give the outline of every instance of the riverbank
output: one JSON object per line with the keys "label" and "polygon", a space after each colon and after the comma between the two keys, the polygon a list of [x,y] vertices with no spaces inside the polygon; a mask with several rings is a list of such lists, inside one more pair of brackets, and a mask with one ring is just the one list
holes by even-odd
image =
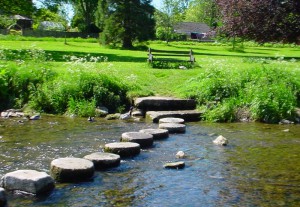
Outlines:
{"label": "riverbank", "polygon": [[125,50],[104,48],[95,42],[69,42],[65,46],[63,42],[50,40],[42,41],[33,40],[27,41],[20,41],[2,40],[0,86],[1,110],[26,107],[39,112],[59,114],[76,114],[80,116],[92,116],[97,106],[105,106],[112,112],[122,112],[128,108],[133,98],[142,96],[161,95],[195,99],[198,104],[198,108],[205,112],[204,117],[207,121],[222,122],[245,120],[277,123],[282,119],[294,120],[296,116],[295,109],[300,106],[300,65],[296,55],[299,50],[297,46],[280,47],[276,45],[272,47],[247,46],[243,51],[235,52],[230,52],[230,46],[226,45],[207,43],[172,43],[168,45],[158,42],[151,42],[148,46],[155,49],[176,50],[184,50],[193,49],[196,59],[196,65],[191,69],[186,70],[176,69],[153,69],[146,63],[147,55],[146,48],[139,50]]}

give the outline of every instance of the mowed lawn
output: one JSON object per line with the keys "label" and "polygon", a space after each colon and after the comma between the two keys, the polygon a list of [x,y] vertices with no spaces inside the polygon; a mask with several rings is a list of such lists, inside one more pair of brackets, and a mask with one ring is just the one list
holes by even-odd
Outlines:
{"label": "mowed lawn", "polygon": [[147,62],[147,49],[135,50],[112,49],[101,46],[97,43],[85,42],[72,42],[70,40],[66,46],[63,41],[0,41],[1,49],[9,49],[13,50],[26,49],[40,49],[51,55],[53,60],[46,65],[60,72],[70,68],[74,64],[74,70],[77,66],[76,63],[70,63],[66,56],[83,57],[91,56],[108,58],[106,62],[94,63],[84,63],[84,70],[98,71],[104,73],[113,75],[128,82],[137,83],[141,88],[137,90],[145,91],[156,95],[181,96],[180,89],[187,81],[197,76],[203,71],[213,68],[221,68],[233,70],[255,67],[265,64],[273,64],[291,70],[300,71],[300,66],[299,62],[300,54],[300,47],[254,47],[246,46],[243,52],[230,52],[231,46],[218,44],[212,44],[193,42],[173,42],[168,45],[161,42],[151,42],[146,46],[154,49],[173,50],[183,50],[187,51],[192,49],[196,58],[196,66],[192,69],[185,70],[177,69],[154,69],[149,66]]}

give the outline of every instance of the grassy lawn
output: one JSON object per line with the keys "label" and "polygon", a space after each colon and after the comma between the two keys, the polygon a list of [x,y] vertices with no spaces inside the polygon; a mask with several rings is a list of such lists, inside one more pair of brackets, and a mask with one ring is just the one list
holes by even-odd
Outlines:
{"label": "grassy lawn", "polygon": [[[87,55],[108,57],[108,61],[104,63],[98,63],[91,67],[87,67],[87,69],[94,70],[100,70],[105,73],[114,75],[126,80],[134,81],[140,85],[143,90],[152,92],[156,95],[183,96],[178,90],[182,84],[189,79],[196,76],[206,68],[217,67],[225,67],[233,70],[239,68],[248,68],[255,67],[262,64],[261,58],[266,59],[270,58],[275,59],[282,57],[288,60],[284,62],[284,67],[292,69],[299,69],[299,62],[288,61],[292,58],[299,58],[300,48],[283,48],[261,47],[246,47],[244,52],[230,52],[231,46],[224,45],[222,46],[197,42],[184,44],[175,42],[169,44],[153,42],[147,46],[154,49],[173,50],[186,50],[193,49],[197,63],[195,68],[191,70],[167,69],[166,70],[158,69],[153,69],[149,67],[146,61],[147,57],[147,50],[126,50],[105,48],[97,43],[81,42],[70,42],[66,45],[61,41],[1,41],[1,48],[14,50],[25,49],[41,49],[47,52],[56,61],[50,64],[57,70],[64,71],[66,59],[62,58],[66,55],[71,56],[83,57]],[[272,64],[279,64],[274,61]]]}
{"label": "grassy lawn", "polygon": [[[300,74],[300,46],[289,46],[275,45],[271,47],[266,47],[254,45],[246,45],[242,52],[231,52],[231,46],[219,44],[191,42],[172,42],[168,44],[160,42],[152,42],[143,49],[137,50],[132,50],[112,49],[101,46],[96,42],[77,42],[68,40],[68,44],[64,44],[63,40],[56,41],[44,39],[41,42],[34,39],[30,41],[6,40],[0,40],[0,49],[5,49],[11,51],[39,49],[45,52],[47,56],[51,57],[53,61],[44,61],[34,60],[59,74],[68,74],[72,71],[83,71],[92,76],[99,74],[103,74],[114,79],[121,84],[130,86],[127,92],[127,97],[132,97],[148,95],[161,95],[181,97],[189,97],[197,99],[199,103],[199,107],[203,108],[207,103],[221,98],[224,102],[228,101],[228,97],[237,96],[238,101],[232,102],[228,105],[242,105],[244,106],[261,104],[261,102],[252,103],[251,99],[273,99],[269,94],[273,94],[273,92],[269,92],[263,97],[257,98],[254,94],[253,90],[248,88],[254,87],[257,83],[268,86],[270,84],[269,88],[275,87],[277,82],[287,78],[280,78],[287,72],[291,78],[295,78],[295,80],[286,80],[287,82],[294,81],[296,86],[292,85],[292,93],[296,98],[296,102],[290,105],[289,109],[296,106],[299,106]],[[155,69],[150,67],[147,62],[147,46],[154,49],[171,50],[188,50],[192,49],[196,58],[196,64],[194,68],[186,70],[176,69]],[[101,57],[101,62],[86,62],[85,59],[92,57]],[[280,87],[287,88],[284,84],[279,86],[274,90],[279,93]],[[67,81],[72,79],[67,75],[63,76]],[[247,93],[247,97],[240,98],[241,94]],[[261,83],[262,79],[268,79],[267,83]],[[75,57],[74,61],[70,61],[71,56]],[[251,82],[252,86],[249,87],[247,82]],[[278,108],[279,103],[275,106],[270,108]],[[219,109],[218,113],[226,113]],[[280,71],[278,74],[271,71]],[[228,120],[227,116],[223,121]],[[260,71],[265,71],[261,75]],[[283,113],[280,117],[285,117]],[[212,117],[208,119],[216,119]]]}

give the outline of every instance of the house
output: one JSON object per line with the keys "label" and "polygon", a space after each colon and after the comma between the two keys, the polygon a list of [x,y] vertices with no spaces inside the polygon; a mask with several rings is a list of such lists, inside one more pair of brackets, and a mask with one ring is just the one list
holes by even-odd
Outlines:
{"label": "house", "polygon": [[186,35],[188,39],[197,40],[208,40],[207,35],[211,30],[211,29],[208,25],[204,23],[188,22],[180,22],[174,26],[174,32],[180,34]]}
{"label": "house", "polygon": [[19,15],[13,15],[12,18],[16,20],[16,24],[18,28],[19,26],[22,30],[27,29],[32,29],[33,20],[29,18]]}

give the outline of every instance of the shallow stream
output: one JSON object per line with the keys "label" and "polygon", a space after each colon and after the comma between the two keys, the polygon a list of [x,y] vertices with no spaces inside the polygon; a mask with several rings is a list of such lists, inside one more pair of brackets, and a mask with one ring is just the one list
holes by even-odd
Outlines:
{"label": "shallow stream", "polygon": [[[109,170],[96,172],[93,180],[89,182],[70,184],[56,184],[56,188],[50,195],[40,198],[19,196],[8,194],[8,201],[9,207],[20,206],[68,206],[72,207],[91,206],[153,206],[157,207],[178,206],[196,207],[201,206],[207,207],[214,206],[300,206],[300,125],[273,125],[253,123],[216,124],[197,122],[187,123],[187,129],[185,134],[175,134],[164,140],[155,141],[154,147],[142,151],[140,155],[130,159],[123,159],[120,166]],[[20,122],[16,119],[0,119],[0,176],[19,169],[32,169],[49,173],[50,163],[54,159],[64,157],[82,157],[93,152],[102,151],[103,144],[119,141],[122,132],[136,131],[147,128],[158,128],[157,124],[142,122],[108,121],[99,119],[91,123],[82,118],[68,118],[56,116],[42,116],[41,120]],[[187,166],[181,170],[163,169],[165,162],[176,161],[175,155],[180,149],[188,155],[184,160]],[[215,146],[212,142],[219,134],[229,139],[229,145],[225,147]]]}

